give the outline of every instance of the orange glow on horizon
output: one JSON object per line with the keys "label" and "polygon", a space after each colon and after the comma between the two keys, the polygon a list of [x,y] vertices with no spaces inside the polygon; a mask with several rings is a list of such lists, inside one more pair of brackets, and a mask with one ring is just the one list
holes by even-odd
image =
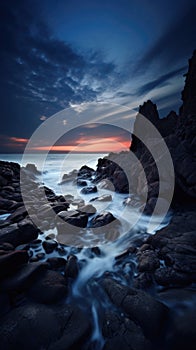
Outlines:
{"label": "orange glow on horizon", "polygon": [[27,143],[29,140],[25,138],[11,137],[10,136],[9,140],[17,143]]}
{"label": "orange glow on horizon", "polygon": [[34,147],[31,149],[37,151],[70,152],[80,152],[91,153],[117,152],[124,151],[130,148],[131,141],[127,140],[120,140],[119,141],[117,137],[110,137],[108,138],[104,138],[84,140],[76,145],[76,146],[70,145],[66,145],[42,146]]}

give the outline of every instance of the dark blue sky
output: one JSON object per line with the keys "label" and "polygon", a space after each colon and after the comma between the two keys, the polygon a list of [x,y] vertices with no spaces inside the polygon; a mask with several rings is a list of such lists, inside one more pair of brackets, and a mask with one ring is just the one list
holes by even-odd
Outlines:
{"label": "dark blue sky", "polygon": [[[0,135],[1,151],[12,151],[13,147],[17,150],[17,138],[28,139],[44,119],[64,108],[91,101],[101,101],[117,103],[128,106],[132,109],[137,109],[138,105],[150,98],[157,104],[162,116],[166,115],[172,108],[178,110],[180,103],[180,95],[184,82],[183,74],[186,73],[188,60],[195,48],[196,28],[196,20],[195,1],[187,0],[172,1],[142,0],[74,0],[70,1],[62,0],[8,0],[1,2],[0,20],[1,54],[0,62],[1,66],[1,89],[0,93],[1,111],[1,130]],[[22,140],[21,147],[26,142]]]}

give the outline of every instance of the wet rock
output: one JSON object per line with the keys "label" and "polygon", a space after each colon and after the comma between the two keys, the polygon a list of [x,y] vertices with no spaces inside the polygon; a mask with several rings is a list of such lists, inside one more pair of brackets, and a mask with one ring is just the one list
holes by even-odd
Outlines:
{"label": "wet rock", "polygon": [[78,266],[77,257],[74,255],[72,255],[68,257],[67,262],[65,269],[65,276],[70,278],[75,279],[77,277],[79,270]]}
{"label": "wet rock", "polygon": [[21,206],[15,210],[14,213],[12,213],[9,217],[9,221],[12,222],[18,222],[24,219],[27,215],[28,214],[26,208],[23,206]]}
{"label": "wet rock", "polygon": [[93,205],[87,204],[89,205],[79,206],[78,209],[81,213],[84,213],[88,215],[89,216],[94,215],[96,213],[96,209]]}
{"label": "wet rock", "polygon": [[41,174],[40,170],[39,172],[36,166],[35,165],[35,164],[28,163],[25,167],[26,170],[34,174],[35,175],[41,175]]}
{"label": "wet rock", "polygon": [[90,324],[84,313],[78,308],[74,306],[65,305],[51,307],[39,304],[32,303],[26,305],[17,307],[1,319],[1,323],[0,336],[2,349],[16,350],[16,345],[17,343],[17,348],[33,350],[46,348],[50,350],[58,350],[62,349],[67,350],[80,348],[81,343],[85,341],[90,331]]}
{"label": "wet rock", "polygon": [[97,191],[97,187],[95,186],[86,186],[88,187],[84,187],[81,191],[82,194],[87,194],[96,193]]}
{"label": "wet rock", "polygon": [[188,310],[179,314],[175,317],[171,326],[169,330],[169,334],[167,338],[166,345],[166,349],[171,350],[175,349],[182,350],[186,349],[193,350],[195,349],[196,339],[196,335],[195,331],[194,326],[196,323],[196,312],[195,308],[192,310]]}
{"label": "wet rock", "polygon": [[62,220],[71,225],[84,228],[87,226],[88,220],[88,215],[84,213],[81,213],[78,211],[73,210],[72,212],[71,210],[67,212],[60,212],[58,215]]}
{"label": "wet rock", "polygon": [[44,241],[43,241],[42,245],[46,253],[49,254],[53,252],[56,248],[58,245],[58,244],[55,240],[49,239]]}
{"label": "wet rock", "polygon": [[95,172],[94,169],[91,168],[85,165],[83,166],[82,166],[78,172],[78,177],[81,178],[86,179],[90,179]]}
{"label": "wet rock", "polygon": [[90,202],[94,201],[103,202],[112,201],[112,196],[110,195],[104,194],[106,195],[99,196],[101,197],[96,197],[91,199]]}
{"label": "wet rock", "polygon": [[36,256],[36,258],[39,260],[37,261],[42,260],[45,258],[45,253],[37,253]]}
{"label": "wet rock", "polygon": [[0,255],[0,278],[4,278],[11,274],[15,271],[22,265],[28,262],[29,256],[27,252],[26,251],[18,250],[19,251],[6,252],[6,250],[4,255]]}
{"label": "wet rock", "polygon": [[190,284],[192,280],[192,277],[182,272],[176,271],[171,267],[162,267],[164,268],[160,268],[155,271],[155,279],[158,284],[165,286],[182,286]]}
{"label": "wet rock", "polygon": [[150,272],[156,270],[158,267],[159,269],[160,264],[159,260],[155,252],[151,250],[150,251],[146,250],[141,253],[141,252],[137,254],[138,260],[138,270],[139,272],[143,272],[145,271]]}
{"label": "wet rock", "polygon": [[1,250],[5,251],[6,252],[4,253],[9,252],[14,250],[14,246],[12,244],[5,242],[3,243],[1,243],[0,246],[0,250]]}
{"label": "wet rock", "polygon": [[106,189],[111,191],[115,191],[115,189],[113,183],[108,179],[104,179],[98,182],[98,187],[101,189]]}
{"label": "wet rock", "polygon": [[49,264],[50,268],[55,270],[58,269],[65,268],[65,267],[67,263],[67,262],[64,258],[56,257],[51,257],[53,258],[48,258],[46,262]]}
{"label": "wet rock", "polygon": [[76,184],[78,185],[76,186],[83,187],[87,186],[87,182],[86,181],[81,179],[77,179]]}
{"label": "wet rock", "polygon": [[67,284],[65,278],[59,273],[54,271],[48,270],[46,270],[42,276],[35,281],[31,287],[28,292],[29,297],[30,296],[36,301],[40,303],[48,304],[55,303],[59,301],[64,297],[66,296],[67,292]]}
{"label": "wet rock", "polygon": [[145,337],[140,327],[132,321],[126,317],[118,314],[109,310],[105,312],[103,324],[103,335],[105,339],[106,337],[106,342],[104,346],[104,350],[117,350],[121,349],[125,350],[125,349],[129,350],[132,349],[136,350],[151,349],[151,343]]}
{"label": "wet rock", "polygon": [[133,283],[133,287],[139,289],[148,290],[148,289],[153,287],[154,286],[154,282],[152,274],[148,272],[142,272],[134,279]]}
{"label": "wet rock", "polygon": [[164,326],[164,324],[168,315],[168,309],[164,305],[153,298],[148,294],[141,290],[139,290],[120,285],[120,284],[110,278],[103,280],[102,284],[108,295],[113,303],[117,306],[122,308],[122,309],[130,319],[139,324],[143,331],[145,336],[151,339],[153,339],[160,336]]}
{"label": "wet rock", "polygon": [[62,178],[62,182],[59,184],[61,184],[71,181],[75,180],[78,174],[78,172],[75,168],[74,170],[67,174],[64,174]]}
{"label": "wet rock", "polygon": [[31,263],[25,265],[19,269],[16,273],[11,276],[3,281],[1,286],[3,291],[23,291],[24,289],[28,289],[36,279],[37,278],[45,271],[47,267],[47,263]]}
{"label": "wet rock", "polygon": [[100,227],[108,224],[112,222],[117,219],[109,212],[103,212],[97,215],[93,218],[91,220],[89,224],[89,227],[94,228]]}

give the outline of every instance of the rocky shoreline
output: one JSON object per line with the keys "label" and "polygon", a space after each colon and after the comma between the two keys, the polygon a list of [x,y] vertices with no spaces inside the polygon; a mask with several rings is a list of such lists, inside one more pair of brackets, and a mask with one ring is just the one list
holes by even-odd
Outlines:
{"label": "rocky shoreline", "polygon": [[[100,230],[104,225],[116,223],[111,230],[116,232],[118,239],[118,224],[111,213],[96,213],[95,201],[112,200],[106,196],[97,197],[97,185],[123,193],[129,193],[129,182],[136,195],[127,199],[126,204],[144,200],[147,187],[147,202],[142,210],[148,215],[152,213],[158,194],[158,183],[156,165],[145,146],[137,138],[133,137],[131,152],[110,155],[106,158],[99,160],[96,171],[85,166],[75,173],[64,176],[63,181],[74,181],[84,194],[92,193],[95,199],[90,202],[79,201],[71,196],[56,195],[52,190],[39,183],[38,177],[40,174],[33,164],[21,169],[17,163],[0,162],[0,274],[0,335],[2,350],[27,349],[47,349],[58,350],[73,349],[136,350],[151,349],[170,350],[186,348],[190,350],[195,348],[196,335],[194,329],[196,321],[196,295],[195,291],[196,273],[195,195],[196,191],[194,135],[196,107],[196,51],[190,62],[184,90],[182,94],[183,104],[178,117],[172,112],[164,121],[159,119],[156,107],[150,100],[140,108],[140,112],[153,123],[160,132],[170,150],[174,164],[175,174],[175,190],[172,205],[173,215],[169,224],[151,236],[144,232],[138,233],[135,238],[129,241],[125,249],[112,257],[112,266],[106,265],[103,275],[98,270],[87,279],[85,273],[101,263],[107,264],[105,251],[97,246],[85,248],[59,243],[54,233],[55,226],[60,236],[65,234],[65,223],[75,227],[76,232],[87,227]],[[141,167],[129,157],[133,152],[144,168],[146,176],[138,176]],[[161,194],[162,202],[166,201],[166,194],[170,189],[170,183],[165,183],[164,190]],[[24,198],[31,210],[30,217],[24,204]],[[140,128],[140,119],[138,115],[134,128]],[[125,164],[130,170],[130,178],[124,170]],[[50,220],[51,209],[56,220]],[[23,194],[20,185],[21,176],[23,181]],[[44,192],[47,199],[47,206],[42,196]],[[38,227],[32,222],[33,218],[38,222]],[[63,224],[59,223],[57,219],[63,220]],[[69,208],[75,205],[75,210]]]}

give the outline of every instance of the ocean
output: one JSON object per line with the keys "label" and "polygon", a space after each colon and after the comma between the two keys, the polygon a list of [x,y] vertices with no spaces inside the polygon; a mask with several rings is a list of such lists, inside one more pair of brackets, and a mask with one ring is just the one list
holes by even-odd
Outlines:
{"label": "ocean", "polygon": [[154,233],[158,227],[160,228],[166,225],[168,222],[169,217],[167,216],[160,226],[160,222],[159,217],[155,218],[149,222],[149,218],[141,214],[140,207],[125,206],[123,203],[126,198],[133,194],[125,194],[115,193],[108,190],[99,188],[99,184],[97,194],[85,195],[81,194],[81,188],[79,188],[75,185],[71,181],[62,185],[61,183],[63,175],[68,173],[75,169],[79,170],[84,164],[94,169],[95,169],[99,158],[102,158],[108,154],[102,153],[88,153],[78,154],[74,153],[60,154],[54,154],[49,154],[42,165],[42,154],[31,154],[25,155],[25,162],[23,158],[23,154],[0,154],[0,160],[19,163],[20,165],[24,166],[28,163],[32,163],[36,165],[37,169],[43,173],[38,177],[38,181],[53,190],[58,195],[72,195],[76,198],[82,198],[87,203],[94,197],[101,196],[107,194],[111,194],[112,198],[111,202],[94,203],[98,212],[108,211],[112,213],[115,217],[121,221],[122,227],[122,235],[133,227],[138,227],[138,222],[140,230],[145,230],[149,233]]}
{"label": "ocean", "polygon": [[28,163],[32,163],[36,165],[37,169],[43,172],[42,179],[45,185],[54,190],[56,194],[61,194],[61,189],[58,184],[61,182],[63,174],[68,173],[75,169],[79,170],[84,164],[96,170],[96,165],[99,158],[103,158],[107,154],[99,153],[88,153],[78,154],[74,153],[60,154],[52,154],[48,154],[48,155],[44,164],[44,168],[42,168],[42,154],[31,154],[25,155],[25,161],[23,161],[23,154],[0,154],[0,160],[19,163],[19,164],[24,166]]}

